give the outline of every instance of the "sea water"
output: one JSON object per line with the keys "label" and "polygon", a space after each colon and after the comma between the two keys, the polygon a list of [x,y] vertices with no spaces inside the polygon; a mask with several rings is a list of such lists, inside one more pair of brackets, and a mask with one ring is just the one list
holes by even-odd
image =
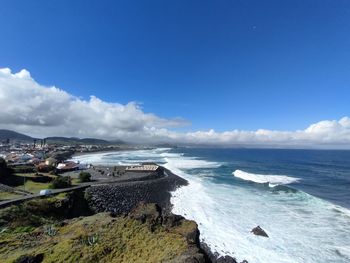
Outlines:
{"label": "sea water", "polygon": [[[168,168],[178,175],[189,181],[189,185],[180,188],[172,193],[173,212],[196,221],[199,227],[201,240],[209,245],[211,249],[222,255],[231,255],[240,261],[246,258],[250,263],[259,262],[350,262],[350,151],[234,149],[204,149],[182,148],[177,149],[159,148],[159,149],[89,154],[75,157],[80,162],[110,165],[125,165],[148,161],[156,162]],[[253,235],[250,230],[258,225],[265,230],[269,238]]]}

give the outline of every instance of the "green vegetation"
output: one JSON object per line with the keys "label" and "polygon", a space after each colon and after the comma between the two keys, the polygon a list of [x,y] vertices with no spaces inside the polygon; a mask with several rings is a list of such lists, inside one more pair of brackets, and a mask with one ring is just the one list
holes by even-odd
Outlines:
{"label": "green vegetation", "polygon": [[5,160],[6,159],[0,158],[0,169],[2,169],[7,168],[7,164]]}
{"label": "green vegetation", "polygon": [[[183,221],[170,228],[163,225],[153,220],[143,222],[137,219],[142,213],[136,212],[136,216],[120,217],[114,218],[105,212],[91,216],[62,221],[59,220],[63,209],[52,209],[60,203],[56,197],[27,202],[19,206],[15,206],[0,210],[0,257],[4,263],[10,263],[28,257],[40,257],[44,263],[77,262],[91,263],[100,262],[111,263],[118,262],[165,262],[185,254],[189,248],[188,237],[196,228],[196,224],[189,221]],[[151,208],[147,216],[152,216],[158,213]]]}
{"label": "green vegetation", "polygon": [[65,176],[59,176],[55,178],[50,185],[49,188],[54,189],[67,188],[72,186],[71,178],[69,176],[63,177]]}
{"label": "green vegetation", "polygon": [[55,178],[57,177],[49,174],[45,174],[29,173],[28,174],[24,173],[19,173],[21,174],[16,174],[16,177],[18,182],[16,188],[16,189],[20,190],[24,190],[31,193],[36,194],[40,192],[40,190],[44,189],[48,189],[50,185],[50,182]]}
{"label": "green vegetation", "polygon": [[22,196],[23,195],[18,194],[14,192],[0,192],[0,201],[8,200],[18,198]]}
{"label": "green vegetation", "polygon": [[28,201],[16,206],[11,206],[0,210],[0,231],[5,228],[7,231],[4,232],[19,232],[15,230],[19,227],[23,228],[24,227],[36,227],[46,223],[50,223],[54,222],[58,219],[64,218],[66,212],[64,210],[68,208],[69,204],[69,199],[63,195],[59,197],[54,197],[39,199],[35,199]]}
{"label": "green vegetation", "polygon": [[37,194],[41,191],[39,190],[47,189],[52,185],[49,183],[45,183],[35,182],[31,180],[27,179],[26,180],[24,185],[19,186],[15,187],[20,190],[24,190],[30,192],[34,194]]}
{"label": "green vegetation", "polygon": [[9,185],[16,185],[18,182],[18,178],[13,175],[13,169],[9,168],[7,165],[6,161],[2,158],[0,158],[0,183],[1,183]]}
{"label": "green vegetation", "polygon": [[[161,262],[165,260],[169,260],[178,255],[184,252],[187,246],[185,238],[177,234],[169,233],[161,229],[153,232],[150,232],[146,225],[128,218],[119,218],[114,220],[106,214],[99,214],[94,216],[72,221],[72,223],[62,227],[57,227],[57,233],[51,236],[44,235],[45,229],[38,228],[27,233],[23,231],[20,234],[15,232],[0,234],[0,242],[4,245],[0,249],[0,255],[6,260],[3,262],[11,262],[24,255],[33,254],[44,254],[44,262],[116,262]],[[32,245],[30,247],[27,240],[31,240]]]}
{"label": "green vegetation", "polygon": [[79,177],[79,181],[82,182],[90,182],[91,180],[91,174],[87,172],[80,172]]}

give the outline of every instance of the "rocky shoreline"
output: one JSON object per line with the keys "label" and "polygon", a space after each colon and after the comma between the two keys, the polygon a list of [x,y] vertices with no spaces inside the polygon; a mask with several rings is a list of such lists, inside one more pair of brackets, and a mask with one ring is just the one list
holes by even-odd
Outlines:
{"label": "rocky shoreline", "polygon": [[110,212],[117,215],[128,214],[139,202],[150,203],[157,203],[165,211],[171,212],[170,192],[181,186],[187,185],[187,181],[164,168],[163,168],[163,175],[158,175],[150,174],[141,180],[134,181],[110,183],[108,184],[93,185],[86,190],[86,195],[89,205],[95,213],[102,212]]}
{"label": "rocky shoreline", "polygon": [[[90,208],[96,213],[103,212],[109,212],[116,216],[125,215],[129,214],[139,203],[155,203],[160,206],[163,216],[167,218],[177,218],[183,220],[182,216],[173,215],[171,212],[172,205],[170,201],[171,196],[170,192],[175,190],[179,187],[188,185],[188,181],[176,175],[166,168],[162,167],[162,175],[156,175],[152,174],[140,181],[135,181],[111,184],[99,185],[92,186],[86,190],[86,198]],[[217,253],[213,253],[207,245],[199,242],[199,232],[198,230],[197,246],[205,256],[205,261],[201,262],[226,263],[236,263],[237,261],[233,258],[229,256],[221,256]]]}
{"label": "rocky shoreline", "polygon": [[[184,179],[176,175],[169,170],[163,167],[159,167],[160,171],[140,174],[126,173],[118,177],[109,178],[109,182],[101,179],[84,190],[80,189],[67,194],[64,199],[57,199],[54,197],[43,198],[30,201],[26,201],[22,204],[12,206],[0,211],[5,214],[5,220],[8,216],[6,210],[11,211],[24,210],[20,214],[16,215],[18,223],[15,227],[29,227],[31,229],[41,225],[32,223],[32,221],[28,222],[27,217],[21,218],[25,214],[36,217],[44,217],[43,221],[50,221],[52,216],[57,219],[53,221],[60,227],[60,221],[65,220],[85,219],[98,217],[102,213],[106,214],[121,221],[123,217],[137,220],[142,223],[146,222],[151,232],[155,229],[169,231],[176,229],[181,229],[181,235],[188,241],[184,248],[186,252],[178,255],[174,259],[168,262],[179,263],[183,262],[192,263],[238,263],[235,259],[228,256],[220,256],[216,253],[212,253],[207,245],[200,242],[198,226],[194,221],[188,220],[181,216],[172,214],[171,193],[179,187],[185,186],[189,183]],[[4,225],[5,229],[11,229],[12,220]],[[177,226],[190,226],[192,227],[184,229]],[[113,167],[104,167],[110,171]],[[170,256],[172,252],[170,250],[167,255]],[[47,262],[45,260],[32,262]],[[46,251],[44,258],[48,258]],[[11,233],[10,237],[16,239]],[[130,242],[133,242],[133,238],[131,237]],[[50,206],[50,202],[55,204]],[[46,215],[51,215],[47,219]]]}

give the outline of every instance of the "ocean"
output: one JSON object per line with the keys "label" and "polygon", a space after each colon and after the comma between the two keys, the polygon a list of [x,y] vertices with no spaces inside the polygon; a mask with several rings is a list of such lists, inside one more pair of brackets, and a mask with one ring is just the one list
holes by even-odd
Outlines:
{"label": "ocean", "polygon": [[[159,149],[118,152],[96,153],[77,156],[73,159],[86,163],[110,165],[125,165],[148,161],[157,162],[189,181],[189,185],[180,188],[172,193],[173,213],[181,215],[198,223],[201,239],[213,250],[222,255],[229,255],[235,257],[240,261],[245,259],[252,263],[310,262],[314,263],[331,262],[350,262],[350,151],[257,149],[157,148]],[[258,225],[265,230],[269,238],[253,235],[250,230]]]}

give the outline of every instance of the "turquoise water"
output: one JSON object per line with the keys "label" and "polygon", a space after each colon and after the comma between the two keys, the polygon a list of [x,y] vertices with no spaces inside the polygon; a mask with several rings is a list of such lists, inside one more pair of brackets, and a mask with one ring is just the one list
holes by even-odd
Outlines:
{"label": "turquoise water", "polygon": [[[100,153],[76,157],[83,162],[106,164],[130,164],[145,161],[154,161],[162,164],[189,181],[189,185],[181,188],[172,193],[173,212],[194,220],[198,223],[202,240],[218,253],[234,256],[240,260],[247,259],[250,263],[255,262],[350,262],[350,151],[263,150],[243,149],[168,149],[145,150],[128,152]],[[258,237],[249,232],[258,224],[269,234],[269,238]]]}

